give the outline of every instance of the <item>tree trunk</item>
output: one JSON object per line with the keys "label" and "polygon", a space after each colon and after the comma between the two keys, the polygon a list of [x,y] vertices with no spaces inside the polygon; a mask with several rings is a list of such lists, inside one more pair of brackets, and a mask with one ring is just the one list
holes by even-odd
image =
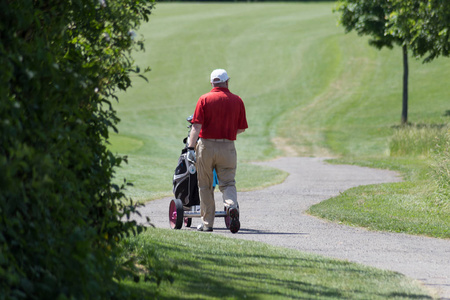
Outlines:
{"label": "tree trunk", "polygon": [[408,55],[407,46],[403,44],[403,100],[402,111],[401,124],[403,125],[407,124],[408,120],[408,75],[409,71],[408,64]]}

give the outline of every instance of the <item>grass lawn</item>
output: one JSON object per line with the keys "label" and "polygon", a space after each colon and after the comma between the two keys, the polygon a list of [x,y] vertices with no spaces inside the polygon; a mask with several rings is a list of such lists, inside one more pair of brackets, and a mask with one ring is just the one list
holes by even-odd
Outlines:
{"label": "grass lawn", "polygon": [[159,287],[155,282],[143,282],[143,274],[140,282],[127,281],[122,284],[139,298],[178,299],[431,299],[425,290],[414,282],[398,273],[380,270],[344,261],[333,260],[288,249],[274,247],[263,243],[251,242],[221,237],[216,235],[184,231],[171,231],[159,229],[151,229],[137,238],[125,240],[124,247],[129,254],[135,256],[141,266],[159,270],[158,278],[172,276],[173,284],[164,279]]}
{"label": "grass lawn", "polygon": [[[416,157],[392,159],[357,161],[357,164],[370,167],[389,168],[404,173],[405,182],[357,187],[343,192],[337,197],[329,199],[311,207],[308,212],[319,217],[349,225],[365,227],[374,230],[379,230],[393,232],[399,232],[441,238],[450,238],[450,207],[449,198],[445,201],[440,201],[435,194],[436,184],[430,177],[430,159],[420,159]],[[351,160],[337,160],[341,163],[356,163]]]}

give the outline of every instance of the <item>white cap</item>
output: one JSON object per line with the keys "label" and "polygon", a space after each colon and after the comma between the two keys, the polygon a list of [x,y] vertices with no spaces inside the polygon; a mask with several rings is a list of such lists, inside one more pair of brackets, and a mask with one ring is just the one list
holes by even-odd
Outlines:
{"label": "white cap", "polygon": [[210,80],[211,83],[218,83],[225,82],[230,79],[229,78],[226,71],[223,69],[216,69],[211,73]]}

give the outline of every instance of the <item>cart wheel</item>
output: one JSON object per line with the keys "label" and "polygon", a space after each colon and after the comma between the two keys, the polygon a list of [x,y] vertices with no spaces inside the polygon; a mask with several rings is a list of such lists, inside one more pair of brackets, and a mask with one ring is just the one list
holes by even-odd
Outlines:
{"label": "cart wheel", "polygon": [[185,227],[191,227],[192,222],[192,218],[184,218],[184,223]]}
{"label": "cart wheel", "polygon": [[[228,229],[230,228],[231,220],[231,219],[227,214],[224,218],[226,227]],[[227,209],[228,208],[224,207],[224,211],[227,211]]]}
{"label": "cart wheel", "polygon": [[172,199],[170,203],[169,210],[169,219],[170,225],[172,229],[181,229],[183,222],[184,216],[184,212],[183,205],[180,199]]}

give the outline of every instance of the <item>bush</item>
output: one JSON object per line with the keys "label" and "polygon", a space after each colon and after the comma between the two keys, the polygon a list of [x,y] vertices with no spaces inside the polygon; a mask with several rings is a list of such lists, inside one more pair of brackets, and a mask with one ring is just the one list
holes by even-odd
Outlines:
{"label": "bush", "polygon": [[0,66],[0,173],[0,299],[48,299],[123,298],[115,279],[119,267],[115,259],[117,244],[130,230],[141,231],[133,222],[121,222],[122,217],[131,213],[136,208],[130,200],[123,200],[123,187],[111,184],[115,168],[125,160],[110,153],[105,146],[110,128],[114,130],[119,120],[110,102],[117,90],[126,90],[130,85],[130,73],[138,71],[130,57],[130,50],[142,47],[142,42],[137,41],[132,30],[148,19],[153,4],[151,0],[137,1],[109,1],[101,0],[45,1],[17,0],[0,2]]}

